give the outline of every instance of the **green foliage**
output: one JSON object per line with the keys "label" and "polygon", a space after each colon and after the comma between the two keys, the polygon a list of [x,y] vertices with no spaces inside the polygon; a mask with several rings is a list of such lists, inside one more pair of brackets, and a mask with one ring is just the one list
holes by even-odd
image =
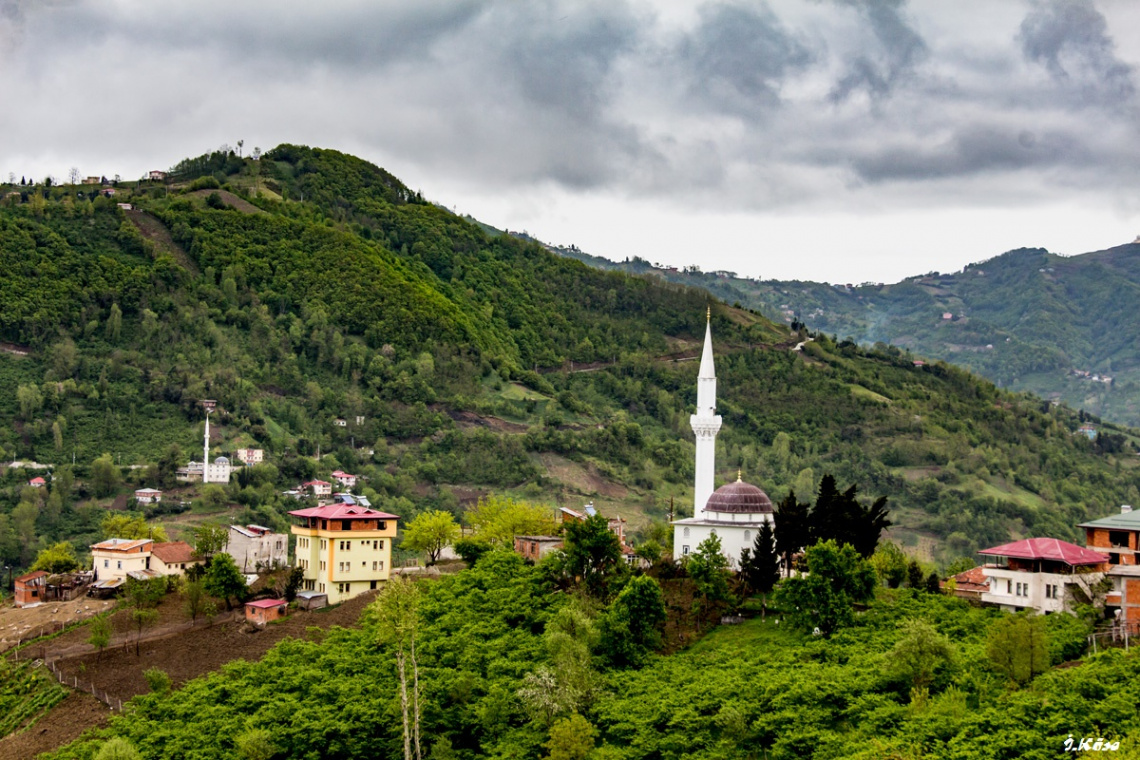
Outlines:
{"label": "green foliage", "polygon": [[170,541],[163,526],[148,524],[143,517],[121,513],[108,513],[102,520],[100,524],[100,531],[103,539],[118,538],[130,540],[150,539],[156,542],[165,542]]}
{"label": "green foliage", "polygon": [[114,493],[120,482],[121,476],[110,455],[105,453],[92,462],[90,479],[97,495],[102,496],[108,496]]}
{"label": "green foliage", "polygon": [[466,517],[475,532],[475,536],[482,541],[497,546],[512,546],[515,535],[551,535],[556,531],[557,527],[549,507],[500,496],[491,495],[480,499],[476,506],[467,512]]}
{"label": "green foliage", "polygon": [[420,513],[405,526],[401,546],[408,550],[427,553],[431,565],[439,559],[440,554],[445,547],[454,543],[460,536],[460,528],[450,513],[437,510]]}
{"label": "green foliage", "polygon": [[637,667],[642,664],[648,654],[661,646],[661,632],[666,619],[666,608],[663,594],[657,581],[649,576],[639,575],[631,578],[599,621],[601,632],[599,652],[611,668]]}
{"label": "green foliage", "polygon": [[[899,588],[907,577],[908,563],[907,557],[895,542],[888,542],[880,544],[870,559],[871,563],[880,582],[890,588]],[[970,569],[975,565],[971,560],[965,569]]]}
{"label": "green foliage", "polygon": [[153,667],[144,671],[144,677],[152,693],[159,695],[166,695],[171,689],[172,685],[172,681],[169,675],[164,671],[157,667]]}
{"label": "green foliage", "polygon": [[565,570],[569,576],[579,580],[587,592],[595,596],[604,595],[610,582],[624,567],[619,539],[609,528],[607,519],[598,513],[580,521],[575,520],[564,525],[564,542]]}
{"label": "green foliage", "polygon": [[597,731],[584,717],[576,713],[566,718],[555,722],[550,729],[550,737],[544,746],[547,750],[549,760],[585,760],[594,748]]}
{"label": "green foliage", "polygon": [[1008,678],[1010,682],[1020,685],[1025,685],[1038,675],[1048,670],[1050,664],[1049,639],[1044,618],[1033,614],[1020,613],[1001,618],[993,623],[988,634],[986,645],[986,656],[994,669]]}
{"label": "green foliage", "polygon": [[243,601],[248,592],[244,578],[231,556],[227,554],[218,554],[211,562],[203,579],[203,587],[207,593],[216,598],[221,599],[225,602],[227,609],[232,609],[232,601],[239,602]]}
{"label": "green foliage", "polygon": [[195,557],[199,558],[206,562],[211,562],[215,555],[222,551],[227,545],[229,537],[229,529],[225,526],[204,524],[195,527],[193,544]]}
{"label": "green foliage", "polygon": [[251,728],[235,737],[235,746],[239,757],[243,760],[270,760],[278,751],[271,732],[263,728]]}
{"label": "green foliage", "polygon": [[89,631],[87,643],[95,647],[101,658],[101,653],[110,643],[113,630],[108,615],[97,615],[90,623],[88,627]]}
{"label": "green foliage", "polygon": [[931,624],[923,620],[907,620],[900,627],[902,636],[885,658],[885,666],[909,684],[911,688],[924,690],[928,689],[938,668],[953,663],[954,647],[946,637],[938,632]]}
{"label": "green foliage", "polygon": [[52,574],[71,572],[79,568],[79,563],[76,557],[73,545],[69,542],[64,541],[55,544],[40,551],[31,569],[36,570],[42,570]]}
{"label": "green foliage", "polygon": [[473,566],[478,560],[493,548],[490,543],[481,539],[473,538],[463,538],[455,542],[455,548],[456,552],[469,566]]}
{"label": "green foliage", "polygon": [[95,755],[95,760],[141,760],[141,756],[131,743],[121,737],[112,737],[102,744],[99,750]]}
{"label": "green foliage", "polygon": [[776,553],[775,535],[771,523],[765,522],[757,532],[753,545],[742,550],[739,578],[746,594],[760,594],[766,597],[774,588],[780,578],[779,559]]}
{"label": "green foliage", "polygon": [[697,550],[688,556],[685,566],[688,574],[696,587],[698,597],[695,602],[702,616],[706,616],[720,605],[730,601],[729,586],[730,572],[727,560],[722,553],[720,538],[714,534],[704,540],[698,545]]}
{"label": "green foliage", "polygon": [[868,600],[874,594],[875,572],[869,561],[862,558],[850,544],[837,545],[834,541],[823,541],[805,551],[806,575],[793,576],[783,582],[778,591],[778,600],[788,611],[789,618],[795,626],[806,631],[818,630],[825,635],[831,635],[842,627],[849,626],[854,619],[852,604]]}

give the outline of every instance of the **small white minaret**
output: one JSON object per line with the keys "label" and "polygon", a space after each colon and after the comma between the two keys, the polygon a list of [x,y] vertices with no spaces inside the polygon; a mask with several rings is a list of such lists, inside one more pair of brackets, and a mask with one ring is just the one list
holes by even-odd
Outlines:
{"label": "small white minaret", "polygon": [[209,416],[216,406],[214,400],[204,400],[203,405],[205,409],[206,417],[204,439],[204,448],[202,478],[203,485],[209,481],[208,467],[209,465]]}
{"label": "small white minaret", "polygon": [[711,306],[707,314],[706,332],[698,378],[698,393],[696,414],[690,416],[690,421],[696,440],[694,518],[701,518],[707,501],[714,491],[715,453],[716,437],[722,423],[722,418],[715,414],[716,402],[716,380],[713,359],[711,331]]}

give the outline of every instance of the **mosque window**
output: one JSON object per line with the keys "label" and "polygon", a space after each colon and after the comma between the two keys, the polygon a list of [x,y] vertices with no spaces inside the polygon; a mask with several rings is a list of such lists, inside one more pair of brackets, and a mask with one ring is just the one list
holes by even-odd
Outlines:
{"label": "mosque window", "polygon": [[747,544],[751,539],[751,535],[749,530],[744,531],[744,540]]}
{"label": "mosque window", "polygon": [[686,528],[683,528],[683,537],[685,538],[689,538],[690,534],[690,530],[688,527],[684,527]]}

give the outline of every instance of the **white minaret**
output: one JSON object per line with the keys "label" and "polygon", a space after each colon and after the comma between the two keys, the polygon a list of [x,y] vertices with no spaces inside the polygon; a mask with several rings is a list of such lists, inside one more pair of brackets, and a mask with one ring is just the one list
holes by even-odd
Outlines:
{"label": "white minaret", "polygon": [[209,416],[216,406],[214,400],[204,400],[203,405],[205,409],[206,416],[204,440],[204,448],[202,478],[203,485],[209,481],[208,469],[209,463]]}
{"label": "white minaret", "polygon": [[714,490],[715,458],[715,447],[716,437],[722,423],[722,418],[715,414],[716,400],[716,381],[713,358],[711,331],[711,307],[707,315],[706,332],[698,378],[698,393],[696,414],[691,415],[690,423],[695,435],[696,450],[695,475],[694,518],[702,518],[706,503]]}

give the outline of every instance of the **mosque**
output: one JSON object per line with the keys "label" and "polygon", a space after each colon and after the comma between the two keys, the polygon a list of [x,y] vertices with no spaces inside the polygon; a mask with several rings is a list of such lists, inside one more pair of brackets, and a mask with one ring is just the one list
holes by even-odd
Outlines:
{"label": "mosque", "polygon": [[690,416],[690,423],[696,438],[694,517],[674,521],[674,559],[679,560],[695,551],[701,542],[713,535],[720,537],[722,551],[732,568],[737,568],[742,549],[753,545],[757,533],[763,524],[773,522],[773,507],[770,499],[760,488],[742,481],[739,472],[737,479],[714,490],[716,437],[722,425],[722,417],[716,414],[716,381],[713,357],[710,319],[706,324],[706,332],[698,378],[697,413]]}

